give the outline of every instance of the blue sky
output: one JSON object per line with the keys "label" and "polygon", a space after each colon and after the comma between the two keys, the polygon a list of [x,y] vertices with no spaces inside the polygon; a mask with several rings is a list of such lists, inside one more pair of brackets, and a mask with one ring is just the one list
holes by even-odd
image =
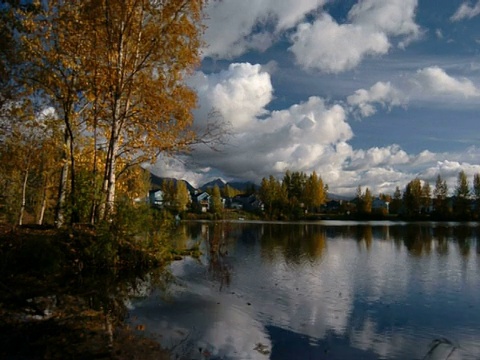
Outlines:
{"label": "blue sky", "polygon": [[199,108],[195,113],[196,126],[204,126],[211,108],[218,110],[230,127],[230,143],[216,152],[199,146],[187,157],[163,160],[154,170],[160,175],[183,178],[197,185],[217,177],[228,180],[252,180],[259,183],[262,177],[272,174],[280,178],[286,169],[319,173],[333,193],[354,194],[357,186],[368,187],[375,193],[392,193],[398,185],[402,190],[407,182],[417,177],[433,184],[438,173],[447,180],[451,191],[455,186],[458,172],[463,169],[471,179],[480,169],[480,1],[446,0],[222,0],[209,3],[206,9],[207,20],[202,65],[189,81],[199,95]]}

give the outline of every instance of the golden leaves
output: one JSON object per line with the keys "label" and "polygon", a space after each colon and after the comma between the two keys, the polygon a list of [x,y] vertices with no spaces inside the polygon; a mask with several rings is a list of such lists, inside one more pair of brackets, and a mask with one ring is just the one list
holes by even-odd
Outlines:
{"label": "golden leaves", "polygon": [[[35,11],[19,11],[18,16],[22,26],[21,38],[22,52],[26,60],[23,81],[35,91],[40,90],[57,110],[57,129],[67,128],[72,146],[64,149],[64,154],[71,153],[70,161],[81,169],[102,167],[99,173],[120,173],[122,169],[147,161],[153,161],[160,152],[172,152],[188,148],[194,138],[192,109],[196,106],[196,93],[183,82],[186,74],[191,73],[199,63],[199,48],[201,44],[203,0],[165,0],[161,1],[141,0],[50,0],[47,4],[40,1]],[[115,176],[104,180],[114,183],[109,188],[115,189]],[[84,140],[93,134],[93,143]],[[96,147],[103,146],[101,151]]]}

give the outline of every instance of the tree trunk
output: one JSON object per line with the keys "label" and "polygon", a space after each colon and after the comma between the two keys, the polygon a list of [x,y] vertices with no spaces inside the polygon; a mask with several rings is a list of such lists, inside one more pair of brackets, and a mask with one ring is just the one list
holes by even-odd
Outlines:
{"label": "tree trunk", "polygon": [[69,117],[66,117],[66,122],[68,134],[69,142],[70,164],[71,171],[70,172],[70,205],[71,209],[70,222],[71,224],[79,222],[79,216],[78,209],[76,203],[76,181],[75,168],[74,145],[74,140],[73,133],[70,122]]}
{"label": "tree trunk", "polygon": [[104,220],[110,220],[113,214],[115,201],[116,176],[115,172],[116,168],[116,157],[118,146],[118,141],[115,136],[112,136],[111,145],[111,149],[109,152],[110,160],[109,158],[108,165],[106,187],[106,198]]}
{"label": "tree trunk", "polygon": [[39,216],[37,223],[38,225],[42,225],[44,220],[44,216],[46,207],[46,197],[44,193],[44,196],[42,200],[42,203]]}
{"label": "tree trunk", "polygon": [[29,175],[29,171],[28,166],[27,169],[25,171],[24,179],[22,187],[22,199],[19,217],[18,224],[19,226],[23,225],[23,218],[26,205],[26,192],[28,179]]}
{"label": "tree trunk", "polygon": [[[64,150],[62,160],[64,163],[62,167],[59,185],[58,198],[55,213],[55,225],[58,229],[63,226],[65,219],[65,204],[67,192],[67,186],[69,167],[69,161],[68,157],[67,150]],[[70,138],[67,130],[65,130],[64,141],[65,148],[68,149],[70,148]]]}
{"label": "tree trunk", "polygon": [[42,202],[39,215],[37,222],[38,225],[42,225],[44,220],[44,216],[46,208],[47,200],[47,183],[48,181],[45,175],[44,182],[43,191]]}

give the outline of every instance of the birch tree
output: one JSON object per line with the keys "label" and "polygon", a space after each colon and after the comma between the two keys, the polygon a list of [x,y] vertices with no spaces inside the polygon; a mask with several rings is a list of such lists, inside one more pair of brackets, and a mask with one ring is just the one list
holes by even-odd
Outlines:
{"label": "birch tree", "polygon": [[118,165],[118,158],[128,159],[127,166],[153,160],[162,152],[173,152],[186,149],[196,136],[190,130],[193,120],[191,110],[196,106],[196,97],[194,91],[185,85],[184,79],[199,62],[199,54],[203,0],[178,0],[162,1],[140,0],[111,0],[95,1],[91,0],[86,3],[90,25],[95,36],[88,67],[98,70],[102,112],[97,124],[106,143],[106,163],[103,190],[105,194],[105,204],[102,212],[104,218],[108,219],[114,209],[116,179],[124,171]]}
{"label": "birch tree", "polygon": [[87,57],[86,50],[87,29],[80,15],[80,1],[51,0],[47,2],[34,2],[31,6],[18,9],[18,17],[21,21],[20,31],[20,52],[24,60],[22,64],[18,65],[20,69],[19,81],[23,86],[25,91],[32,91],[36,97],[44,97],[46,102],[55,109],[57,115],[62,122],[63,134],[63,149],[62,170],[60,176],[55,221],[58,227],[62,226],[65,220],[64,211],[67,198],[67,184],[70,176],[70,198],[73,221],[75,221],[75,158],[74,154],[75,140],[75,135],[78,130],[78,118],[80,109],[85,105],[85,81],[83,60]]}
{"label": "birch tree", "polygon": [[[97,151],[105,152],[102,191],[105,199],[99,213],[107,220],[113,212],[117,180],[128,168],[149,161],[154,162],[159,154],[188,150],[189,146],[199,141],[192,128],[192,110],[196,105],[196,94],[185,83],[184,79],[191,73],[199,62],[199,50],[201,46],[203,0],[95,0],[79,1],[48,0],[17,8],[17,17],[21,23],[18,27],[22,62],[17,66],[19,78],[25,89],[36,91],[37,96],[44,96],[55,109],[64,130],[62,170],[60,180],[56,222],[59,227],[65,222],[63,211],[67,195],[67,184],[70,180],[70,203],[75,221],[76,197],[75,154],[78,137],[93,136],[95,142],[92,163],[97,172]],[[207,134],[215,136],[217,128],[208,123]],[[96,207],[93,203],[92,214]]]}

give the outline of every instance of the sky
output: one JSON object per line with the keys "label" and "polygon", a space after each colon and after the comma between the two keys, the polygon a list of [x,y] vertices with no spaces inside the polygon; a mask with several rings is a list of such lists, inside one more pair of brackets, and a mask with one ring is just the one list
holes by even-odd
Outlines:
{"label": "sky", "polygon": [[201,65],[188,82],[198,93],[198,107],[195,111],[195,126],[200,128],[209,122],[209,113],[214,109],[229,128],[227,144],[214,150],[198,145],[188,155],[160,160],[151,170],[158,175],[185,179],[196,187],[217,177],[227,181],[252,181],[259,184],[262,178],[271,175],[281,179],[286,170],[309,172],[316,171],[334,194],[353,195],[358,187],[368,188],[375,194],[392,194],[397,186],[402,190],[408,182],[416,178],[430,182],[433,189],[437,175],[448,181],[450,192],[455,189],[459,171],[464,170],[472,184],[474,174],[480,172],[480,0],[226,0],[209,2],[206,8],[206,27]]}

